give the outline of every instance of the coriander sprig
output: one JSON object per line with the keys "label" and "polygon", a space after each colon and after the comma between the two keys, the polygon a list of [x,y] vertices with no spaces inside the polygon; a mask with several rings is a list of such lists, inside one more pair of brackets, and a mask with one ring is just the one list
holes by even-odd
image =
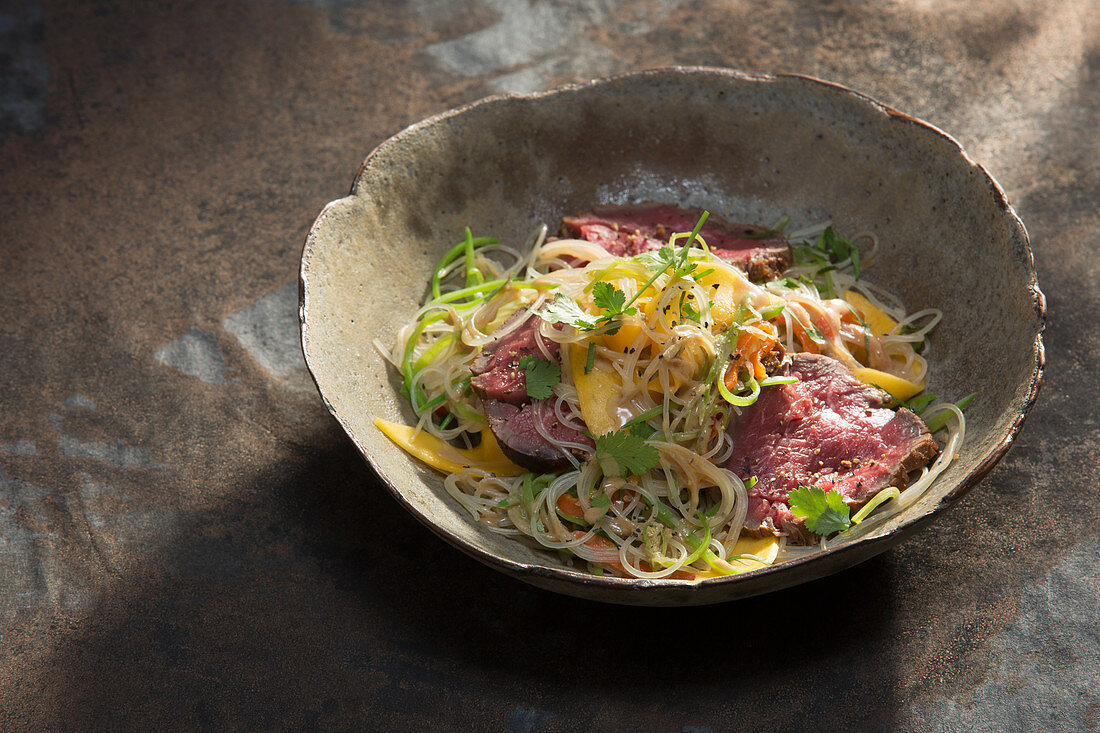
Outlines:
{"label": "coriander sprig", "polygon": [[606,333],[616,334],[621,324],[612,322],[624,315],[633,315],[637,313],[637,308],[625,306],[626,297],[624,292],[608,282],[599,281],[593,284],[593,301],[601,313],[594,317],[582,308],[576,301],[561,293],[556,294],[554,300],[538,313],[539,317],[550,323],[563,323],[585,331],[593,331],[609,323]]}
{"label": "coriander sprig", "polygon": [[534,399],[545,399],[553,395],[553,389],[561,380],[561,369],[559,364],[528,354],[520,357],[517,367],[525,373],[525,387],[527,395]]}
{"label": "coriander sprig", "polygon": [[646,442],[636,428],[628,428],[609,432],[595,438],[595,458],[606,476],[624,476],[644,474],[657,465],[659,458],[657,450]]}
{"label": "coriander sprig", "polygon": [[820,535],[827,536],[851,526],[850,511],[841,494],[835,489],[830,489],[827,493],[818,486],[799,486],[790,492],[788,498],[792,514],[804,518],[807,529]]}

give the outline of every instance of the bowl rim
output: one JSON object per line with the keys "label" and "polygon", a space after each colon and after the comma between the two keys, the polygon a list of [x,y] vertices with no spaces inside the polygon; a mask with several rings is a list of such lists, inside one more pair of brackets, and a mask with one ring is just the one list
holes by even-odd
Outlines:
{"label": "bowl rim", "polygon": [[[1041,390],[1046,362],[1043,338],[1047,316],[1046,298],[1039,286],[1028,232],[999,183],[982,164],[974,160],[954,137],[932,124],[901,111],[842,84],[799,73],[764,73],[709,66],[664,66],[601,77],[529,93],[500,92],[432,115],[408,126],[381,142],[368,154],[356,174],[347,196],[328,203],[316,218],[305,239],[298,276],[300,342],[308,370],[325,405],[391,495],[425,526],[457,549],[491,567],[545,588],[569,593],[568,586],[617,594],[614,598],[577,594],[617,603],[646,603],[635,596],[659,589],[687,591],[712,590],[716,598],[698,598],[697,603],[721,602],[761,594],[809,581],[787,571],[803,566],[830,561],[835,567],[815,577],[823,577],[877,555],[934,520],[974,487],[1004,457],[1019,433]],[[945,140],[984,180],[996,206],[1000,209],[1019,238],[1037,327],[1033,345],[1035,357],[1028,391],[1022,407],[998,442],[990,448],[983,459],[931,508],[893,528],[849,541],[828,550],[731,576],[694,580],[623,578],[596,575],[578,570],[530,564],[489,552],[432,521],[406,498],[394,482],[376,468],[371,451],[356,435],[326,395],[311,361],[313,342],[310,321],[310,277],[316,238],[334,208],[344,200],[370,194],[359,186],[373,162],[389,148],[422,129],[481,107],[518,99],[535,100],[576,93],[630,79],[695,75],[764,83],[790,79],[816,86],[825,92],[850,97],[883,113],[890,122],[913,125]],[[785,574],[792,579],[789,583],[778,582]],[[745,593],[735,592],[742,585]]]}

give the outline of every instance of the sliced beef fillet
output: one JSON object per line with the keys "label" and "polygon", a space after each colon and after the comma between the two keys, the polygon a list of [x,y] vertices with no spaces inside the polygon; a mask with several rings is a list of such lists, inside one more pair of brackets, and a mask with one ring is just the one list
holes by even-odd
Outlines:
{"label": "sliced beef fillet", "polygon": [[909,473],[926,465],[938,451],[934,440],[922,420],[907,409],[893,411],[885,406],[888,395],[859,381],[841,362],[821,355],[797,354],[792,359],[790,373],[800,379],[797,383],[769,388],[743,413],[732,431],[733,449],[727,467],[745,480],[754,475],[758,481],[750,491],[746,530],[785,533],[793,543],[813,542],[814,536],[790,510],[788,494],[800,485],[815,485],[827,492],[835,488],[850,506],[860,506],[888,486],[905,487]]}
{"label": "sliced beef fillet", "polygon": [[[506,333],[484,347],[470,367],[473,374],[472,386],[483,401],[500,401],[519,406],[531,400],[527,395],[525,373],[519,366],[520,359],[527,355],[558,360],[560,345],[552,340],[539,339],[538,333],[539,319],[526,310],[520,310],[503,323],[499,330]],[[539,346],[540,341],[545,347],[547,355]]]}
{"label": "sliced beef fillet", "polygon": [[[553,398],[541,400],[533,400],[521,406],[499,401],[491,400],[483,402],[490,427],[504,453],[515,463],[537,473],[548,473],[568,468],[570,464],[560,448],[545,438],[539,431],[539,426],[556,440],[584,445],[590,450],[595,448],[592,440],[583,433],[560,422],[554,413]],[[573,449],[574,454],[583,455],[584,451]]]}
{"label": "sliced beef fillet", "polygon": [[[677,232],[691,232],[703,211],[697,209],[686,210],[663,204],[645,203],[634,205],[595,207],[591,212],[563,218],[562,235],[582,239],[599,245],[615,256],[630,256],[646,251],[655,250],[667,244],[670,235]],[[789,242],[780,234],[769,234],[761,227],[728,222],[711,213],[700,233],[714,254],[743,269],[752,281],[768,280],[779,276],[791,264],[792,254]]]}
{"label": "sliced beef fillet", "polygon": [[[506,329],[519,323],[514,329],[487,345],[471,366],[473,388],[482,401],[490,428],[505,454],[515,463],[536,472],[542,473],[565,469],[570,463],[560,449],[540,433],[540,429],[557,440],[594,447],[592,441],[582,432],[561,423],[554,414],[553,397],[543,400],[533,400],[527,395],[525,373],[519,366],[520,359],[526,355],[557,360],[560,348],[557,342],[541,338],[538,333],[540,320],[524,309],[513,315],[500,329]],[[539,346],[540,341],[546,348],[546,354]]]}

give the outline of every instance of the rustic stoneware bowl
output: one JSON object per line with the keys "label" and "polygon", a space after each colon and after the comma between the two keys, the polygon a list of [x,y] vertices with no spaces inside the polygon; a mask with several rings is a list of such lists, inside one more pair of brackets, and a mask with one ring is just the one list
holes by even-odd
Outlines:
{"label": "rustic stoneware bowl", "polygon": [[[348,196],[326,206],[308,235],[301,264],[301,326],[305,357],[325,403],[398,501],[442,538],[487,565],[543,588],[592,599],[643,605],[703,604],[761,594],[827,575],[872,557],[924,527],[980,480],[1008,450],[1038,392],[1043,366],[1044,299],[1038,287],[1027,235],[997,183],[944,132],[848,89],[806,77],[754,75],[719,69],[680,68],[629,74],[532,95],[492,97],[420,122],[389,139],[369,154]],[[474,232],[520,242],[541,222],[555,227],[562,216],[598,204],[646,200],[705,207],[732,220],[767,224],[789,214],[795,226],[831,219],[842,232],[875,231],[881,243],[872,278],[900,294],[911,311],[935,305],[946,313],[932,340],[930,392],[954,396],[980,394],[967,413],[967,438],[959,456],[920,501],[866,538],[808,558],[734,577],[697,582],[596,577],[564,566],[556,555],[484,530],[444,493],[440,476],[394,446],[371,422],[376,416],[412,424],[412,414],[399,393],[397,376],[372,345],[376,338],[387,344],[424,298],[431,268],[469,225]]]}

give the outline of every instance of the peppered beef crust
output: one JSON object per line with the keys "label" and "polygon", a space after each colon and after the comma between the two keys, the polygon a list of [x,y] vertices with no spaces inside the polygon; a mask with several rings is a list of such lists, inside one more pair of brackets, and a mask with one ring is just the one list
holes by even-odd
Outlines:
{"label": "peppered beef crust", "polygon": [[887,394],[861,383],[843,364],[829,357],[809,354],[794,354],[790,371],[800,382],[767,389],[755,404],[745,410],[731,432],[733,448],[727,467],[745,480],[754,475],[758,483],[748,491],[749,509],[745,525],[746,531],[786,534],[793,544],[812,542],[817,537],[805,528],[804,520],[790,513],[789,492],[801,485],[816,485],[827,491],[835,488],[851,507],[861,506],[888,486],[905,487],[910,472],[926,465],[937,453],[936,443],[919,417],[904,408],[896,412],[886,407]]}
{"label": "peppered beef crust", "polygon": [[[553,397],[543,400],[533,400],[527,395],[525,372],[519,368],[519,359],[525,355],[546,356],[539,346],[541,338],[538,333],[540,319],[523,309],[510,317],[501,327],[502,332],[519,322],[516,327],[484,347],[471,366],[473,377],[470,384],[481,399],[491,429],[505,455],[515,463],[537,473],[548,473],[566,468],[571,464],[560,449],[542,435],[540,428],[556,440],[594,447],[592,441],[582,432],[561,423],[554,414]],[[559,358],[560,344],[546,339],[543,343],[551,359]]]}
{"label": "peppered beef crust", "polygon": [[[703,211],[698,209],[680,209],[669,205],[651,203],[595,207],[589,212],[563,218],[561,236],[578,238],[598,244],[615,256],[630,256],[667,245],[669,236],[675,232],[691,232]],[[762,227],[728,222],[712,213],[699,233],[715,255],[744,270],[751,280],[762,281],[779,277],[790,265],[793,259],[790,244],[781,234],[770,233]]]}

